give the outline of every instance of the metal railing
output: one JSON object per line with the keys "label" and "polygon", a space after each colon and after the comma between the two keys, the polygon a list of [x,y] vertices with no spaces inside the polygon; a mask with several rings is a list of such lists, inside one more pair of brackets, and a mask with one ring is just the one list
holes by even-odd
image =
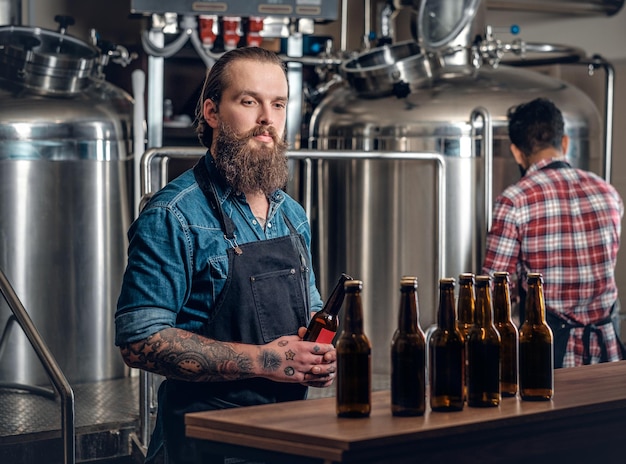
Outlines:
{"label": "metal railing", "polygon": [[0,269],[0,290],[18,323],[23,330],[52,382],[55,389],[61,397],[62,417],[61,427],[63,443],[64,464],[74,464],[76,459],[75,440],[75,405],[74,392],[65,376],[15,292],[4,272]]}

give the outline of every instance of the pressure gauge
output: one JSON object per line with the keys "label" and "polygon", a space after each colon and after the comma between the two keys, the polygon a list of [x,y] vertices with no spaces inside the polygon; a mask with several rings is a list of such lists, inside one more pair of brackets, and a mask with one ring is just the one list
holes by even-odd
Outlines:
{"label": "pressure gauge", "polygon": [[459,34],[468,24],[472,22],[476,14],[479,5],[482,0],[423,0],[421,3],[418,16],[418,33],[421,39],[423,47],[427,50],[432,51],[436,51],[454,41]]}

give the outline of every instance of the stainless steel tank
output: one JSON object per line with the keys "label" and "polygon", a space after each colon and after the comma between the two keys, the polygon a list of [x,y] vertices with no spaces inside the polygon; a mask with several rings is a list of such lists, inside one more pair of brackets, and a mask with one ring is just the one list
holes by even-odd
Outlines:
{"label": "stainless steel tank", "polygon": [[[69,381],[77,383],[121,377],[128,373],[114,344],[113,318],[126,258],[126,232],[130,222],[129,161],[133,99],[98,75],[99,53],[97,49],[68,35],[34,28],[8,26],[0,28],[0,265]],[[44,386],[49,381],[31,346],[18,325],[10,321],[11,312],[5,302],[0,301],[0,325],[10,328],[4,339],[0,359],[0,382]]]}
{"label": "stainless steel tank", "polygon": [[[508,185],[520,178],[509,147],[506,111],[512,106],[541,96],[552,99],[563,111],[571,144],[568,155],[574,165],[600,172],[603,135],[599,113],[591,100],[580,90],[562,81],[533,71],[501,65],[476,67],[470,62],[472,52],[457,46],[436,55],[420,42],[418,54],[410,43],[400,43],[371,50],[344,64],[344,75],[349,84],[329,94],[314,111],[311,118],[309,143],[312,153],[302,171],[310,188],[311,220],[318,240],[314,247],[322,288],[329,288],[341,271],[363,280],[366,330],[372,340],[374,373],[388,373],[390,340],[396,327],[400,276],[409,274],[419,277],[420,321],[424,329],[435,322],[439,277],[456,277],[463,272],[479,272],[484,253],[484,240],[490,219],[492,200]],[[475,38],[475,23],[454,29],[457,45],[459,31]],[[441,31],[434,31],[440,46],[445,41]],[[468,7],[476,7],[476,1],[467,1]],[[466,18],[468,13],[460,11],[459,18]],[[437,8],[440,2],[425,2]]]}

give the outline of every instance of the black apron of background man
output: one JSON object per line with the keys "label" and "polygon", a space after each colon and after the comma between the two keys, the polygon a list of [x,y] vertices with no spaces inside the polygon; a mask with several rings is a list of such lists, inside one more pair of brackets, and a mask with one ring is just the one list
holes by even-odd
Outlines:
{"label": "black apron of background man", "polygon": [[[206,165],[208,154],[194,168],[194,175],[212,209],[217,210],[225,238],[231,245],[227,252],[229,268],[225,285],[217,300],[213,318],[207,322],[202,335],[221,341],[262,345],[282,336],[296,334],[298,328],[307,324],[310,309],[309,288],[309,261],[305,241],[283,213],[291,235],[237,245],[234,224],[221,207]],[[171,459],[193,459],[194,452],[193,444],[186,440],[184,433],[184,413],[304,399],[308,388],[298,383],[280,383],[261,378],[206,383],[166,380],[163,395],[165,417],[164,424],[165,444]]]}
{"label": "black apron of background man", "polygon": [[[597,338],[601,351],[601,362],[607,362],[608,358],[607,349],[601,331],[599,327],[604,325],[613,323],[611,316],[603,320],[596,323],[585,325],[578,323],[573,323],[562,318],[546,309],[546,321],[553,333],[554,357],[554,368],[562,368],[570,334],[570,330],[577,327],[584,327],[583,336],[583,364],[590,364],[591,360],[590,349],[590,341],[591,333],[594,333]],[[525,312],[526,292],[520,279],[518,283],[520,325],[524,323]],[[540,169],[559,169],[572,167],[566,162],[558,160],[548,164]],[[626,349],[620,340],[617,333],[617,329],[615,326],[617,343],[622,355],[622,359],[626,359]]]}

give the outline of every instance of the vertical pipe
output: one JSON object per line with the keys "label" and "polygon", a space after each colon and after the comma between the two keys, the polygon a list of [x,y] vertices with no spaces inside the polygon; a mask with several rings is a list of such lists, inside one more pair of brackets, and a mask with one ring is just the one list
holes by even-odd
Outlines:
{"label": "vertical pipe", "polygon": [[371,23],[371,0],[364,0],[364,40],[369,44],[369,38],[372,26]]}
{"label": "vertical pipe", "polygon": [[[302,92],[303,84],[303,64],[290,60],[287,64],[288,79],[290,92],[287,110],[287,141],[292,149],[300,149],[300,144],[303,107],[303,96]],[[303,57],[303,36],[301,32],[296,31],[291,33],[287,41],[287,55],[290,57]]]}
{"label": "vertical pipe", "polygon": [[[483,138],[481,146],[482,148],[480,155],[484,162],[484,197],[485,221],[480,232],[480,238],[478,243],[485,243],[487,233],[492,225],[493,193],[493,129],[491,117],[489,111],[483,107],[476,107],[471,114],[470,119],[472,134],[472,150],[474,150],[475,144],[478,137],[478,133],[476,121],[482,118],[482,126]],[[481,253],[475,253],[475,257],[481,262],[482,258]]]}
{"label": "vertical pipe", "polygon": [[612,155],[613,133],[614,100],[615,72],[613,66],[609,63],[603,60],[602,59],[602,64],[605,69],[606,73],[605,122],[605,155],[604,176],[606,181],[610,183],[612,176]]}
{"label": "vertical pipe", "polygon": [[[148,58],[148,94],[147,125],[148,147],[158,147],[162,146],[163,136],[163,105],[164,83],[164,58],[151,55]],[[164,45],[164,34],[162,29],[153,29],[149,33],[151,42],[154,46],[161,47]]]}
{"label": "vertical pipe", "polygon": [[347,22],[348,12],[348,0],[341,0],[341,19],[340,42],[340,51],[347,51],[347,42],[348,26]]}

